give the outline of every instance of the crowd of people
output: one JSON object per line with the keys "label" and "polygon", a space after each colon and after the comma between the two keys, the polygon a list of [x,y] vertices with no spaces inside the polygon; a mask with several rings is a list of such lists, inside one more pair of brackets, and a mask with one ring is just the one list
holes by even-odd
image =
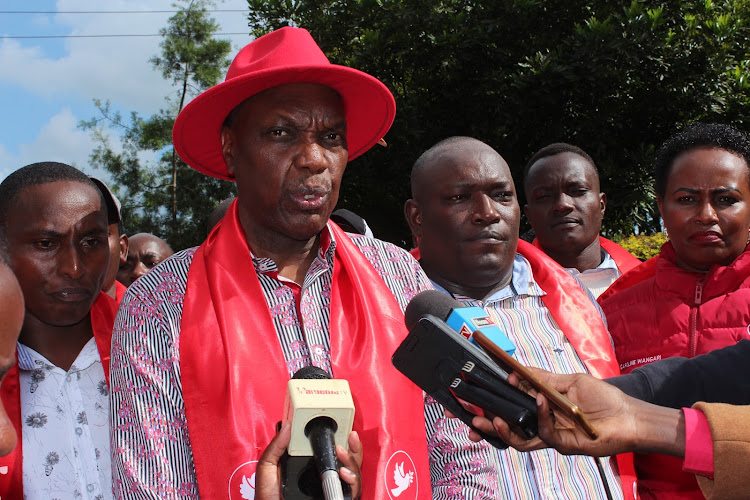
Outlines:
{"label": "crowd of people", "polygon": [[[750,480],[737,465],[750,463],[750,428],[730,423],[748,416],[750,323],[750,138],[733,126],[696,123],[675,134],[661,148],[655,161],[656,199],[669,239],[657,257],[643,263],[600,234],[607,204],[594,159],[576,145],[555,142],[532,154],[524,171],[525,206],[521,207],[509,166],[494,148],[472,137],[449,137],[430,147],[414,162],[404,214],[416,244],[410,252],[374,237],[364,220],[346,209],[335,210],[345,165],[383,139],[395,118],[395,98],[379,80],[355,69],[331,64],[305,29],[286,27],[254,40],[237,54],[223,82],[197,96],[176,118],[173,145],[184,162],[204,174],[236,182],[237,197],[221,201],[209,220],[207,238],[200,246],[177,251],[153,234],[126,235],[119,201],[105,183],[63,163],[40,162],[16,170],[0,184],[0,396],[0,497],[15,499],[281,499],[280,462],[290,439],[290,423],[281,424],[287,380],[300,368],[312,365],[349,382],[356,411],[347,447],[336,448],[340,476],[356,499],[525,499],[750,498]],[[389,358],[407,334],[402,313],[415,294],[432,288],[485,311],[517,347],[514,356],[578,404],[602,435],[590,440],[538,394],[539,436],[531,440],[518,436],[498,418],[475,417],[474,428],[502,437],[511,448],[495,449],[395,369]],[[518,238],[522,208],[536,235],[531,243]]]}

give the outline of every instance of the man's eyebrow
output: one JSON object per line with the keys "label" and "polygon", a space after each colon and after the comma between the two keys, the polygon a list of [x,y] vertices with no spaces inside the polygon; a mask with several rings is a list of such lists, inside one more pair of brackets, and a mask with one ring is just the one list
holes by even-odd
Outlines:
{"label": "man's eyebrow", "polygon": [[[715,194],[731,192],[733,191],[738,193],[743,194],[739,188],[732,186],[727,187],[722,187],[711,190],[711,193]],[[692,194],[700,193],[700,190],[684,187],[680,187],[675,189],[672,194],[675,194],[679,192],[684,192]]]}
{"label": "man's eyebrow", "polygon": [[[283,125],[296,126],[301,122],[293,117],[278,111],[273,114],[277,118],[281,121]],[[324,127],[327,130],[336,130],[344,128],[347,128],[347,123],[345,118],[341,118],[343,119],[338,120],[331,124]],[[309,122],[309,120],[304,120],[305,122]],[[326,123],[324,121],[324,126]]]}
{"label": "man's eyebrow", "polygon": [[41,228],[34,228],[33,226],[28,228],[24,232],[28,234],[32,234],[33,236],[38,237],[59,238],[64,237],[64,234],[57,231],[51,229]]}
{"label": "man's eyebrow", "polygon": [[106,228],[93,228],[88,230],[83,233],[83,236],[88,236],[96,234],[98,234],[106,232],[108,233],[109,231],[108,227]]}

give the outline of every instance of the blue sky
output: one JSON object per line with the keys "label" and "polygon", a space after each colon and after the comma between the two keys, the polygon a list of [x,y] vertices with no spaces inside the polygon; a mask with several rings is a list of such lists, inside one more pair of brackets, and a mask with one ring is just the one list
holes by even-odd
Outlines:
{"label": "blue sky", "polygon": [[[33,162],[52,160],[73,164],[88,173],[107,177],[88,166],[88,157],[94,146],[88,133],[78,128],[78,122],[97,116],[92,99],[110,99],[114,107],[125,114],[134,111],[147,116],[156,112],[164,105],[164,97],[175,91],[147,61],[159,52],[160,37],[143,37],[20,39],[8,37],[51,35],[154,34],[167,23],[170,13],[128,14],[65,14],[71,11],[174,11],[173,0],[37,0],[30,2],[0,0],[0,11],[48,11],[54,14],[0,14],[0,117],[0,181],[16,169]],[[233,48],[230,58],[249,41],[246,13],[248,8],[246,0],[225,0],[217,2],[216,9],[244,11],[212,13],[224,33],[244,33],[240,35],[220,37],[231,40]],[[111,131],[112,142],[117,147],[117,132]]]}

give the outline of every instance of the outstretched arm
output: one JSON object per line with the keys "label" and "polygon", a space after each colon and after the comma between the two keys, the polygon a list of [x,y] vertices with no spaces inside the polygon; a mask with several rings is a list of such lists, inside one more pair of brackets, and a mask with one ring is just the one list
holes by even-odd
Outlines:
{"label": "outstretched arm", "polygon": [[[537,375],[576,404],[599,433],[599,437],[593,440],[561,411],[550,407],[548,400],[541,394],[536,394],[539,420],[539,436],[530,441],[512,432],[506,423],[497,417],[491,422],[487,418],[475,417],[473,422],[476,427],[486,432],[495,433],[516,449],[523,451],[552,447],[564,454],[584,454],[596,456],[605,456],[632,451],[647,453],[658,453],[682,457],[685,449],[685,430],[684,417],[681,410],[660,407],[633,398],[607,383],[585,374],[561,375],[535,369]],[[510,381],[517,384],[517,379],[514,374]]]}

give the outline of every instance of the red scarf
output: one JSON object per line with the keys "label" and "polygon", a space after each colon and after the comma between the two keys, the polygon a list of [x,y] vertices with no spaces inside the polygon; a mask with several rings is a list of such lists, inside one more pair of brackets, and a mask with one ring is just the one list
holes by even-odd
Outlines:
{"label": "red scarf", "polygon": [[[567,272],[541,250],[522,240],[518,240],[518,253],[529,261],[535,281],[546,293],[541,299],[591,374],[599,379],[620,375],[620,370],[611,343],[611,339],[601,317],[588,296]],[[622,487],[625,500],[634,498],[635,473],[632,453],[616,455]]]}
{"label": "red scarf", "polygon": [[116,293],[115,300],[118,305],[120,304],[127,289],[123,284],[118,281],[115,281],[115,291]]}
{"label": "red scarf", "polygon": [[[22,429],[20,383],[18,361],[6,375],[0,387],[0,395],[6,412],[16,431],[18,439],[15,449],[8,455],[0,458],[0,499],[5,500],[23,500],[22,449]],[[93,305],[90,314],[93,333],[108,385],[109,382],[110,350],[112,333],[117,306],[113,298],[102,292]],[[7,466],[7,473],[1,472]]]}
{"label": "red scarf", "polygon": [[[612,258],[615,262],[617,267],[621,274],[628,272],[631,269],[639,265],[641,261],[631,254],[621,246],[601,236],[599,236],[600,245]],[[536,237],[532,242],[533,246],[542,250],[543,250]]]}
{"label": "red scarf", "polygon": [[[275,433],[275,424],[281,419],[289,375],[276,331],[254,267],[244,232],[239,223],[236,200],[222,222],[196,252],[189,270],[181,325],[180,356],[181,375],[188,428],[200,495],[205,499],[240,498],[240,484],[251,484],[256,462]],[[423,498],[431,494],[422,391],[391,366],[390,357],[407,333],[401,309],[384,282],[357,248],[336,225],[329,226],[336,242],[330,304],[330,336],[333,377],[349,380],[356,409],[354,425],[363,443],[365,456],[362,468],[363,498],[388,500],[396,467],[414,473],[414,483],[399,499]]]}

